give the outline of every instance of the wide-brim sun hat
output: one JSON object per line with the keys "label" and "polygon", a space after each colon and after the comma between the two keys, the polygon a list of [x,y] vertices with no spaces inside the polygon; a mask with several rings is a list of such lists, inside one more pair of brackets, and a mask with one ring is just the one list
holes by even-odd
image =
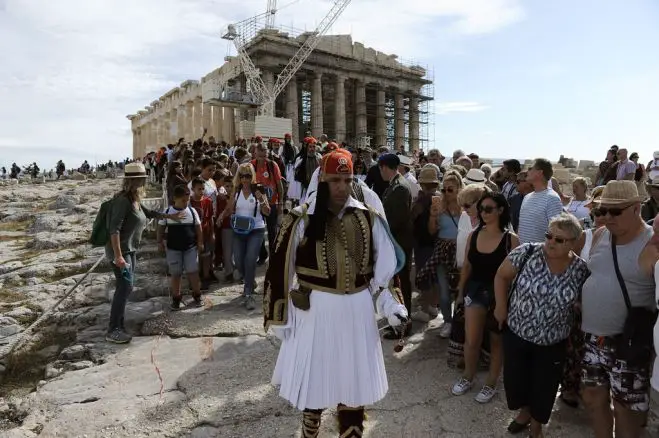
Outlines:
{"label": "wide-brim sun hat", "polygon": [[142,163],[136,162],[132,162],[134,163],[129,163],[124,166],[124,174],[121,178],[146,178],[147,176],[145,167]]}
{"label": "wide-brim sun hat", "polygon": [[476,184],[484,184],[486,181],[485,173],[482,170],[473,168],[468,171],[466,176],[462,179],[465,185]]}
{"label": "wide-brim sun hat", "polygon": [[420,170],[419,176],[417,180],[419,184],[439,184],[439,179],[438,172],[432,167],[425,167]]}
{"label": "wide-brim sun hat", "polygon": [[645,197],[639,195],[637,187],[634,181],[626,180],[619,181],[615,180],[613,181],[609,181],[603,189],[601,197],[596,201],[598,204],[611,205],[625,205],[644,201]]}

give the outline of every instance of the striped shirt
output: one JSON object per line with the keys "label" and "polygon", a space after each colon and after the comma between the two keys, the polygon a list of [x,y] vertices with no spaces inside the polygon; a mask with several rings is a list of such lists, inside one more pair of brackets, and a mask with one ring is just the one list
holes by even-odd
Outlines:
{"label": "striped shirt", "polygon": [[563,210],[563,206],[559,196],[554,190],[548,188],[542,191],[529,193],[525,196],[522,203],[519,220],[519,238],[521,243],[544,242],[550,219],[560,214]]}

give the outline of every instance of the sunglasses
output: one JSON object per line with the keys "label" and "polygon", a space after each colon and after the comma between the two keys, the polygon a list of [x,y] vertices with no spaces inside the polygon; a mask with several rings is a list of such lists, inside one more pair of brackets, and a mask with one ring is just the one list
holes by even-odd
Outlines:
{"label": "sunglasses", "polygon": [[552,240],[559,244],[563,244],[573,239],[569,239],[557,237],[555,237],[552,233],[548,232],[544,234],[546,239],[547,240],[551,241]]}
{"label": "sunglasses", "polygon": [[466,210],[467,210],[472,207],[473,204],[472,204],[464,203],[466,204],[462,204],[462,208]]}
{"label": "sunglasses", "polygon": [[632,206],[628,204],[628,206],[620,208],[609,208],[600,206],[598,209],[599,215],[604,216],[608,214],[612,217],[616,217],[621,215],[624,211],[630,207]]}
{"label": "sunglasses", "polygon": [[445,194],[446,193],[450,193],[450,194],[454,193],[455,190],[452,188],[442,188],[440,191]]}
{"label": "sunglasses", "polygon": [[599,208],[595,208],[591,209],[591,214],[595,217],[599,217],[603,216],[603,215]]}
{"label": "sunglasses", "polygon": [[497,208],[497,207],[490,205],[481,205],[478,210],[482,213],[490,214],[496,210]]}
{"label": "sunglasses", "polygon": [[246,173],[244,174],[240,174],[239,177],[242,178],[250,178],[251,180],[252,176],[251,174],[246,174]]}

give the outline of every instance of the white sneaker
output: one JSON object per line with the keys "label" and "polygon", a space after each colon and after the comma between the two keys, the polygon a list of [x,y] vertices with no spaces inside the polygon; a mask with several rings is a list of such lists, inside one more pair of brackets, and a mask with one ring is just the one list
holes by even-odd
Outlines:
{"label": "white sneaker", "polygon": [[489,403],[496,393],[496,388],[493,388],[487,385],[484,385],[480,392],[476,395],[475,400],[480,403]]}
{"label": "white sneaker", "polygon": [[428,323],[431,319],[430,315],[422,310],[418,310],[418,311],[412,313],[412,320],[424,323]]}
{"label": "white sneaker", "polygon": [[458,396],[464,395],[467,392],[472,388],[472,381],[470,381],[464,378],[465,377],[460,377],[460,378],[453,386],[451,392],[453,395]]}
{"label": "white sneaker", "polygon": [[444,323],[440,328],[439,332],[439,336],[442,338],[449,338],[451,334],[451,331],[452,327],[451,323]]}

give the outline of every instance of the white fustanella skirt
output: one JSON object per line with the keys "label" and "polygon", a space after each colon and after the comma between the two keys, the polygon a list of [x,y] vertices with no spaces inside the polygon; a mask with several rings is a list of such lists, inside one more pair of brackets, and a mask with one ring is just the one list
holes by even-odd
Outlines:
{"label": "white fustanella skirt", "polygon": [[280,395],[299,409],[321,409],[333,407],[340,403],[354,407],[374,404],[386,396],[388,385],[381,344],[372,298],[369,289],[350,295],[340,295],[313,290],[310,297],[311,307],[307,312],[297,309],[289,302],[287,328],[274,328],[275,334],[283,340],[271,383],[280,386]]}

